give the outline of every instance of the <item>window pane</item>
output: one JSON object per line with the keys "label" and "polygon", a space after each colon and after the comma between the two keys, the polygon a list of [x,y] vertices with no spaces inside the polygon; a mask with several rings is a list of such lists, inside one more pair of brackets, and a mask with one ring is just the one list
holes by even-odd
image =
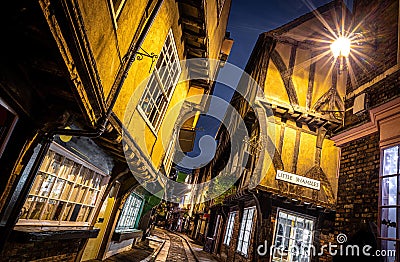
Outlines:
{"label": "window pane", "polygon": [[397,201],[397,176],[392,176],[390,177],[386,177],[382,179],[381,188],[381,195],[382,205],[396,205]]}
{"label": "window pane", "polygon": [[[381,252],[384,251],[389,251],[396,250],[396,242],[394,241],[382,240],[381,243]],[[394,256],[390,256],[387,254],[389,256],[386,256],[384,261],[387,262],[392,262],[396,261],[396,257]]]}
{"label": "window pane", "polygon": [[81,205],[77,204],[76,204],[73,209],[72,213],[69,220],[72,221],[77,221],[78,215],[80,211],[81,207]]}
{"label": "window pane", "polygon": [[66,203],[64,202],[62,202],[60,201],[57,206],[56,211],[55,209],[54,215],[52,219],[53,220],[59,220],[64,207],[65,207]]}
{"label": "window pane", "polygon": [[35,220],[40,218],[40,213],[41,215],[42,209],[43,209],[47,199],[39,197],[34,197],[34,199],[35,203],[32,205],[31,209],[32,209],[30,214],[29,219],[35,219]]}
{"label": "window pane", "polygon": [[275,235],[274,244],[275,250],[273,253],[273,257],[272,261],[310,261],[310,255],[308,251],[311,245],[312,235],[313,221],[300,216],[296,214],[287,213],[281,210],[278,214],[276,231]]}
{"label": "window pane", "polygon": [[63,213],[62,218],[63,221],[67,221],[68,220],[70,215],[71,215],[73,209],[72,209],[74,206],[74,204],[70,203],[68,204],[67,204]]}
{"label": "window pane", "polygon": [[63,190],[61,195],[61,199],[66,200],[68,199],[71,192],[73,186],[72,182],[67,182]]}
{"label": "window pane", "polygon": [[63,178],[68,179],[68,175],[71,173],[74,163],[72,160],[66,159],[65,159],[63,164],[60,169],[59,177]]}
{"label": "window pane", "polygon": [[56,207],[58,206],[58,201],[50,199],[45,207],[43,214],[41,219],[44,220],[51,220],[55,211],[56,211]]}
{"label": "window pane", "polygon": [[51,195],[52,198],[58,198],[56,199],[60,198],[62,191],[66,182],[65,180],[61,179],[57,179],[57,180],[52,190]]}
{"label": "window pane", "polygon": [[63,157],[61,155],[57,154],[55,154],[51,160],[51,162],[49,168],[47,169],[47,173],[53,174],[57,174],[60,169],[62,160]]}
{"label": "window pane", "polygon": [[398,172],[398,146],[390,148],[384,150],[383,163],[383,175],[397,174]]}
{"label": "window pane", "polygon": [[28,217],[29,211],[31,210],[31,206],[34,205],[35,202],[34,201],[35,197],[31,196],[29,196],[26,202],[25,202],[23,207],[21,211],[21,215],[20,218],[23,219],[27,219]]}
{"label": "window pane", "polygon": [[382,208],[381,213],[381,237],[390,238],[396,238],[396,208]]}
{"label": "window pane", "polygon": [[38,193],[38,195],[43,196],[49,196],[51,189],[55,181],[55,177],[50,175],[46,175],[48,174],[44,175],[43,182]]}

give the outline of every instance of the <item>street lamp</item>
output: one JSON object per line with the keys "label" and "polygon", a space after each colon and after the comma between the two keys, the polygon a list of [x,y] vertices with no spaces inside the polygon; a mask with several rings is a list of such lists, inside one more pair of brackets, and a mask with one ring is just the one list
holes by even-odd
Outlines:
{"label": "street lamp", "polygon": [[335,58],[340,57],[338,56],[347,58],[349,56],[350,52],[350,50],[351,42],[349,38],[340,36],[342,37],[337,38],[330,46],[330,48]]}

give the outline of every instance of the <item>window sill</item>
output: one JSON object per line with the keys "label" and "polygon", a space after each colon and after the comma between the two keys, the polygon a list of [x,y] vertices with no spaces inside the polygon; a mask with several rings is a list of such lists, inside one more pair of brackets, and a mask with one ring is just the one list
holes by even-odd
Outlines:
{"label": "window sill", "polygon": [[143,232],[142,230],[132,229],[131,230],[127,230],[123,231],[114,232],[112,238],[113,241],[119,242],[130,239],[134,238],[138,238],[143,236]]}
{"label": "window sill", "polygon": [[97,238],[100,229],[96,228],[80,227],[46,227],[24,226],[16,226],[12,232],[11,239],[16,242],[33,242],[50,241],[59,240],[78,239]]}

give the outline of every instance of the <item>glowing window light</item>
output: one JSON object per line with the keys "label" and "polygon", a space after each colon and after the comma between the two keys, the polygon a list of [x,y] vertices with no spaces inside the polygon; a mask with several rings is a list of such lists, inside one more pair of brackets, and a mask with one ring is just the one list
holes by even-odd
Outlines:
{"label": "glowing window light", "polygon": [[349,39],[345,37],[338,37],[330,46],[330,47],[334,57],[336,58],[340,56],[347,57],[349,56],[350,51],[350,47],[351,43]]}

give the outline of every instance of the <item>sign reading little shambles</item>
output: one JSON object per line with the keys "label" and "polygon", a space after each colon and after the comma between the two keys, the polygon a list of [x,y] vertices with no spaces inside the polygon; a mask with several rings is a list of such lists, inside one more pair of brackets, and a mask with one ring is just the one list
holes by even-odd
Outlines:
{"label": "sign reading little shambles", "polygon": [[276,178],[277,180],[281,180],[295,184],[306,187],[318,190],[320,190],[320,181],[313,179],[305,177],[290,173],[279,170],[277,170]]}

